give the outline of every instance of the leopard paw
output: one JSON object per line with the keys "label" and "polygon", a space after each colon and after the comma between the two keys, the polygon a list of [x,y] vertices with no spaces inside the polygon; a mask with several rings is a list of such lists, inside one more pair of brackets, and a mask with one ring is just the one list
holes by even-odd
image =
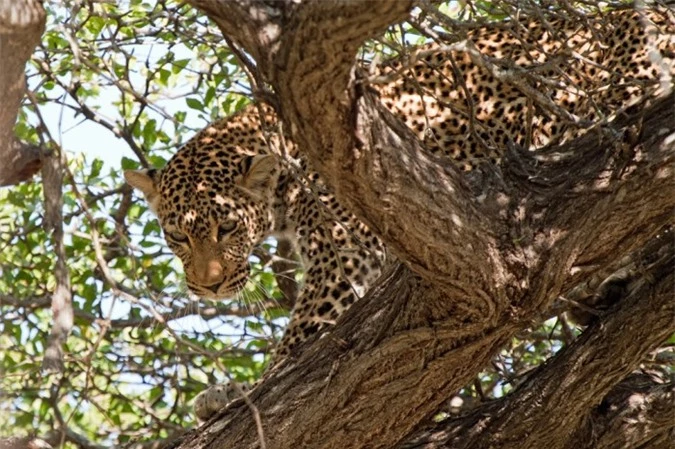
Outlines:
{"label": "leopard paw", "polygon": [[248,388],[245,384],[238,385],[239,389],[235,387],[228,382],[224,384],[211,386],[203,392],[199,393],[195,399],[194,406],[194,412],[199,421],[204,422],[223,409],[231,402],[240,397],[242,392],[246,392]]}

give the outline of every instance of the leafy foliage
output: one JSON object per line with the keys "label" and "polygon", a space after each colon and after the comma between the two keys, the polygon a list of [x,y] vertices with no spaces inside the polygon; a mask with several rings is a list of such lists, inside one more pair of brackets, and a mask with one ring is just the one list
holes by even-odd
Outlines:
{"label": "leafy foliage", "polygon": [[[50,304],[56,281],[53,273],[57,257],[52,234],[45,232],[42,184],[26,184],[0,191],[0,305],[1,311],[0,360],[0,434],[36,432],[46,436],[55,429],[69,429],[64,447],[77,447],[74,436],[114,447],[131,439],[161,439],[194,422],[187,403],[207,385],[229,377],[244,382],[259,377],[270,343],[283,323],[271,319],[288,313],[277,307],[274,276],[255,261],[258,287],[242,299],[219,303],[199,302],[188,294],[176,262],[165,247],[160,229],[143,202],[135,200],[121,178],[120,168],[163,164],[184,139],[215,117],[228,115],[248,102],[243,77],[215,28],[193,10],[176,2],[86,3],[71,1],[48,3],[48,27],[27,71],[31,90],[16,127],[18,138],[65,150],[68,160],[63,199],[65,243],[75,316],[73,329],[65,347],[64,373],[45,373],[41,366],[51,322]],[[74,151],[66,145],[69,119],[77,129],[89,126],[87,148],[123,140],[130,158],[113,151]]]}

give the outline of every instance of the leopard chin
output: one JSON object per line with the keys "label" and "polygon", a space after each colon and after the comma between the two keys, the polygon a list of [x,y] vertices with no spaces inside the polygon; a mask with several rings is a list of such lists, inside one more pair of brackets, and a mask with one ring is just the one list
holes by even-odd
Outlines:
{"label": "leopard chin", "polygon": [[188,286],[190,290],[201,298],[214,301],[221,301],[237,297],[243,290],[248,280],[248,276],[244,276],[240,278],[232,280],[226,280],[218,284],[211,286],[204,286],[193,284],[188,281]]}

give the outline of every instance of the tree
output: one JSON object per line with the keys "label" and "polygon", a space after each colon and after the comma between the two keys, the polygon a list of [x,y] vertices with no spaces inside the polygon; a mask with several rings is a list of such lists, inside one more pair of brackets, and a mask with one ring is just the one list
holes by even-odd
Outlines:
{"label": "tree", "polygon": [[[247,399],[236,401],[206,426],[181,436],[173,445],[183,447],[524,447],[666,447],[672,429],[672,379],[663,381],[658,373],[673,374],[668,368],[657,369],[674,330],[672,209],[674,205],[672,93],[602,127],[607,133],[588,133],[562,147],[549,147],[534,155],[510,148],[501,164],[465,177],[452,165],[429,156],[414,136],[394,119],[368,90],[356,88],[353,60],[368,38],[379,36],[391,25],[410,19],[412,2],[370,3],[313,2],[191,1],[216,23],[229,43],[226,50],[207,26],[202,41],[219,59],[238,57],[251,75],[255,95],[273,102],[302,152],[319,171],[338,197],[383,238],[400,262],[391,267],[367,296],[353,307],[326,336],[310,342],[298,356],[279,365]],[[86,207],[97,194],[81,195],[77,183],[69,181],[83,210],[95,254],[83,245],[72,247],[84,261],[69,270],[75,296],[86,300],[74,313],[93,324],[98,318],[88,313],[100,295],[117,296],[142,307],[136,285],[127,278],[145,273],[130,260],[128,245],[119,242],[128,232],[125,217],[137,217],[127,189],[116,189],[112,223],[98,223]],[[176,336],[169,351],[162,348],[157,333],[165,332],[139,310],[136,330],[128,331],[129,323],[108,319],[98,345],[112,342],[110,331],[137,332],[162,361],[186,348],[208,356],[202,340]],[[154,134],[170,142],[142,112],[150,104],[126,91],[138,104],[129,102],[120,128],[108,127],[132,145],[137,138],[148,144]],[[560,314],[559,299],[610,306],[575,338],[562,317],[555,325],[543,320]],[[2,296],[3,306],[33,311],[50,300],[47,290],[27,279],[13,295]],[[140,376],[149,375],[134,364],[153,363],[152,357],[116,352],[119,360],[91,364],[99,380],[120,366]],[[111,407],[124,430],[133,427],[128,409],[139,403],[128,390]],[[151,403],[167,400],[163,389],[154,387],[145,397],[143,426],[158,425]],[[147,292],[159,289],[170,270],[154,261],[160,273],[150,273]],[[182,9],[180,31],[200,26],[198,12]],[[84,448],[79,435],[68,435],[68,420],[60,420],[61,437]],[[253,377],[261,362],[254,357],[228,365],[230,372],[252,361],[259,364],[240,377]],[[457,415],[446,404],[459,390],[464,401]],[[171,319],[188,307],[168,308],[155,321]],[[493,13],[514,11],[506,1],[486,8]],[[195,394],[196,387],[184,384],[175,388],[176,396]],[[57,393],[47,405],[58,411],[64,408]],[[46,273],[55,261],[31,261]],[[78,102],[79,111],[95,120],[95,112]],[[61,87],[77,100],[80,86]],[[94,381],[91,390],[103,397],[109,393]],[[151,23],[148,13],[137,15],[137,25]],[[20,227],[3,233],[30,238]],[[544,14],[537,4],[526,4],[525,11]],[[110,271],[120,269],[129,275],[121,282]],[[77,351],[79,340],[69,341],[66,354]],[[188,99],[187,104],[202,110],[207,103]],[[187,368],[206,360],[185,357]],[[226,360],[237,348],[221,346]],[[422,11],[431,15],[437,8],[421,3]],[[133,77],[119,64],[128,84],[134,85]],[[100,177],[94,166],[86,184]],[[146,79],[163,79],[159,69]],[[508,395],[485,392],[486,385]],[[37,220],[24,211],[25,224]],[[146,236],[158,235],[151,224]],[[140,160],[145,163],[145,153],[137,147]],[[492,360],[497,369],[485,372]],[[13,212],[21,215],[19,200]],[[75,384],[76,391],[92,392]]]}

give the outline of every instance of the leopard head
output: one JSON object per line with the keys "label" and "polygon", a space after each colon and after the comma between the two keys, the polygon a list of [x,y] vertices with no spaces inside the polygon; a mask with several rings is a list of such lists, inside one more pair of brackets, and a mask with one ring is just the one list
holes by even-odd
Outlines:
{"label": "leopard head", "polygon": [[187,143],[162,170],[128,170],[123,173],[127,183],[142,192],[158,218],[168,246],[182,261],[188,286],[196,295],[211,299],[222,299],[231,297],[240,291],[249,277],[248,257],[254,246],[268,235],[273,226],[272,199],[278,175],[278,161],[276,155],[228,153],[218,146],[208,145],[205,149],[194,143]]}

